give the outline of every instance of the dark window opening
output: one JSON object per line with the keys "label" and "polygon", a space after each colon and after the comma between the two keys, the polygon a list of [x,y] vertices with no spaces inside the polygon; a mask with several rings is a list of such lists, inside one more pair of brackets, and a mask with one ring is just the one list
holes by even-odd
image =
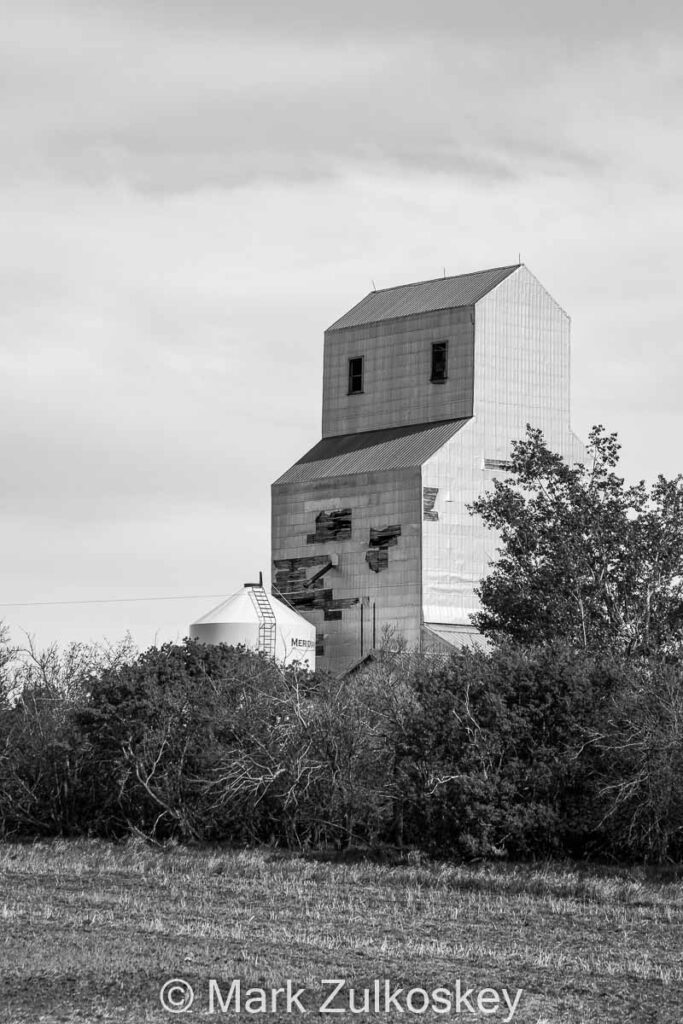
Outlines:
{"label": "dark window opening", "polygon": [[349,359],[348,370],[348,393],[351,394],[363,393],[363,357],[355,357]]}
{"label": "dark window opening", "polygon": [[444,382],[447,378],[447,363],[448,341],[432,343],[431,378],[431,382]]}

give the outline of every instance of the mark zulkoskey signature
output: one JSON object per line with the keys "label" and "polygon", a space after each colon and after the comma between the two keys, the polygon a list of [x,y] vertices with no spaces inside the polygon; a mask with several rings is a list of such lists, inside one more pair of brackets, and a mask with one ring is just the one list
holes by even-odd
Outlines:
{"label": "mark zulkoskey signature", "polygon": [[[351,987],[346,979],[325,979],[321,981],[322,995],[309,992],[288,979],[281,988],[246,987],[240,979],[224,980],[209,979],[207,993],[208,1013],[243,1013],[247,1015],[272,1014],[305,1014],[311,1011],[333,1014],[402,1013],[421,1015],[429,1011],[436,1014],[464,1014],[495,1015],[506,1024],[513,1020],[523,994],[523,989],[516,990],[468,987],[458,978],[452,986],[445,985],[429,990],[419,987],[394,986],[390,979],[377,979],[368,986],[361,988]],[[196,993],[191,984],[182,978],[172,978],[162,986],[159,997],[162,1007],[169,1013],[186,1013],[194,1002]]]}

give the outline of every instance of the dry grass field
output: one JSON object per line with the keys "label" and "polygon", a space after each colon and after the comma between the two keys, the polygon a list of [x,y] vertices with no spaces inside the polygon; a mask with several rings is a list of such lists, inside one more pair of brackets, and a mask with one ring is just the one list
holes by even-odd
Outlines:
{"label": "dry grass field", "polygon": [[[639,871],[580,870],[570,866],[464,866],[418,863],[394,867],[370,862],[336,864],[269,853],[150,847],[136,841],[117,846],[100,842],[62,842],[0,845],[0,1021],[4,1024],[50,1022],[142,1022],[234,1019],[292,1021],[302,1017],[294,1001],[289,1013],[281,995],[276,997],[277,1012],[256,1012],[266,1005],[257,991],[283,987],[291,979],[307,1012],[305,1020],[512,1020],[526,1024],[670,1024],[683,1021],[683,882],[651,880]],[[194,1003],[184,1014],[164,1011],[159,998],[160,986],[170,978],[184,978],[194,989]],[[347,1010],[344,1014],[321,1013],[320,1007],[331,986],[321,986],[322,979],[346,980],[331,1008]],[[436,1013],[447,1005],[431,1001],[435,988],[453,992],[450,1012]],[[364,990],[368,988],[370,1012],[351,1014],[348,987],[355,988],[355,1006],[364,1010]],[[239,1015],[229,994],[233,979],[242,979]],[[403,993],[385,1008],[385,981]],[[522,989],[513,1017],[504,1000],[503,988],[511,999]],[[430,1008],[419,1014],[425,996],[407,991],[422,988],[430,999]],[[173,988],[168,997],[180,1002],[181,992]],[[380,1001],[374,1009],[376,980]]]}

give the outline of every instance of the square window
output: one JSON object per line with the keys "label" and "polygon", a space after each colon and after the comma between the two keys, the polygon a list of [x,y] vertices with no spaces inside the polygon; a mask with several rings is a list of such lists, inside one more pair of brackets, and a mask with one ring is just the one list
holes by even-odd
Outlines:
{"label": "square window", "polygon": [[441,383],[446,381],[447,377],[447,365],[448,341],[437,342],[432,344],[431,373],[431,382]]}
{"label": "square window", "polygon": [[363,357],[355,357],[348,360],[348,394],[358,394],[363,392]]}

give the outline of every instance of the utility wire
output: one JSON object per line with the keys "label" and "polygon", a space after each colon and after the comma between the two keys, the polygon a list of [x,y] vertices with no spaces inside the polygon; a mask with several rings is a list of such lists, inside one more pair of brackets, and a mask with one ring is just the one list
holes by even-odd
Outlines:
{"label": "utility wire", "polygon": [[152,597],[143,597],[100,599],[93,599],[50,601],[16,602],[0,602],[0,607],[26,607],[49,606],[76,605],[140,602],[153,602],[198,599],[208,599],[226,597],[225,593],[219,594],[201,594]]}

